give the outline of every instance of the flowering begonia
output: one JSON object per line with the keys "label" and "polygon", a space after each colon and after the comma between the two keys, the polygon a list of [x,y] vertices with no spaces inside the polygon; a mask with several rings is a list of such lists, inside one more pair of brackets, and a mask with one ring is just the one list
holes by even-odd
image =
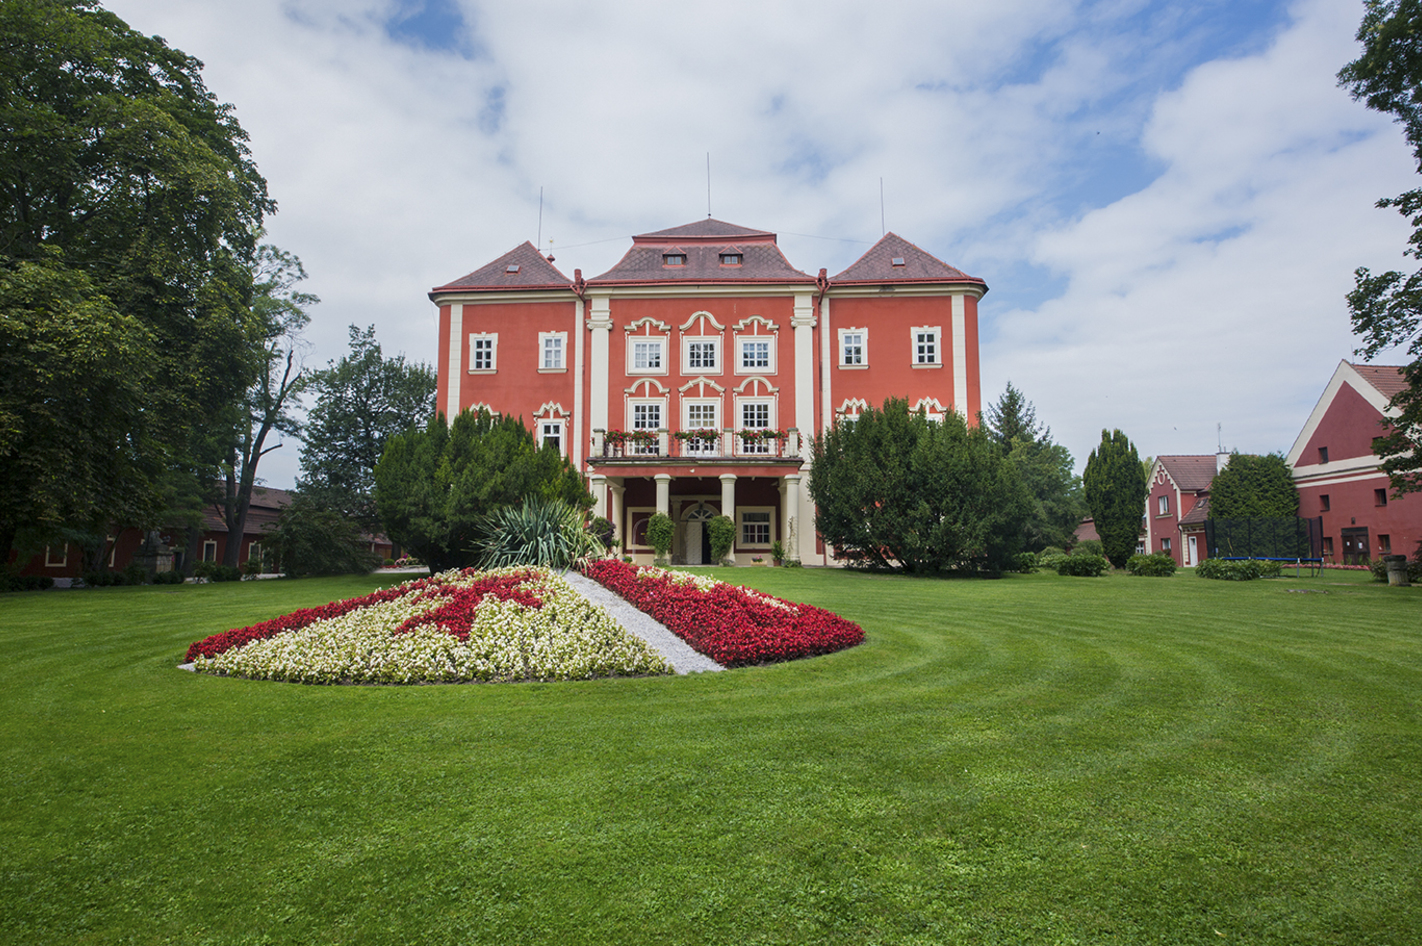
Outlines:
{"label": "flowering begonia", "polygon": [[648,644],[626,632],[602,609],[586,600],[561,578],[541,569],[516,568],[488,571],[452,571],[318,608],[306,609],[260,624],[214,635],[189,647],[189,657],[198,671],[305,683],[412,683],[521,680],[561,680],[668,673],[672,668]]}
{"label": "flowering begonia", "polygon": [[587,564],[586,574],[657,620],[690,645],[695,650],[726,666],[768,663],[833,652],[862,643],[864,635],[861,627],[824,609],[805,604],[794,604],[759,592],[730,585],[713,578],[649,567],[636,567],[618,560],[604,559]]}

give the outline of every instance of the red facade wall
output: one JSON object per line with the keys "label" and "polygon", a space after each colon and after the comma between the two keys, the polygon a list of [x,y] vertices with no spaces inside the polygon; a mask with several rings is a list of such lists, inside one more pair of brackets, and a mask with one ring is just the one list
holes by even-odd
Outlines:
{"label": "red facade wall", "polygon": [[[836,411],[845,400],[861,399],[877,409],[888,396],[907,398],[911,407],[922,398],[936,398],[945,409],[952,408],[955,389],[951,298],[945,297],[866,298],[831,298],[832,405]],[[939,368],[913,367],[912,328],[927,326],[941,326]],[[974,423],[981,406],[977,395],[976,300],[968,295],[969,314],[967,325],[969,401],[965,414]],[[852,328],[866,330],[867,368],[840,366],[840,331]]]}
{"label": "red facade wall", "polygon": [[1381,414],[1349,384],[1343,384],[1338,390],[1319,425],[1299,458],[1300,466],[1320,463],[1319,447],[1327,447],[1330,462],[1351,458],[1372,457],[1372,439],[1384,433]]}

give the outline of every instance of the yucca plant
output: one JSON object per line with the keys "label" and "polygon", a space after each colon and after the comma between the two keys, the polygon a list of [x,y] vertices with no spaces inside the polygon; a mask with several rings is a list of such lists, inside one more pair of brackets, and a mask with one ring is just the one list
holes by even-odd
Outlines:
{"label": "yucca plant", "polygon": [[561,569],[603,554],[604,548],[598,538],[584,526],[583,511],[561,500],[549,500],[537,496],[526,498],[522,506],[505,507],[483,518],[480,523],[479,564],[481,568],[494,568],[518,565],[533,565]]}

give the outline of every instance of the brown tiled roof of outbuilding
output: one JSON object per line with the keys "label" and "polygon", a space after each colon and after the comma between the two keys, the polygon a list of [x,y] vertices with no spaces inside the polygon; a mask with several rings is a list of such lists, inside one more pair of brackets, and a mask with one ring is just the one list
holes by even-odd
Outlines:
{"label": "brown tiled roof of outbuilding", "polygon": [[1182,455],[1178,456],[1159,456],[1157,459],[1178,487],[1183,491],[1195,492],[1209,489],[1217,471],[1217,458],[1213,455]]}
{"label": "brown tiled roof of outbuilding", "polygon": [[[547,260],[531,242],[526,242],[486,265],[466,275],[434,289],[432,293],[462,290],[501,290],[558,289],[571,288],[572,282]],[[509,272],[510,266],[518,268],[513,272]]]}
{"label": "brown tiled roof of outbuilding", "polygon": [[[711,219],[633,237],[633,245],[619,262],[608,271],[589,280],[588,285],[743,283],[813,283],[815,278],[793,267],[777,247],[774,233],[749,229]],[[680,265],[668,265],[663,258],[669,254],[681,254],[685,261]],[[740,254],[741,263],[729,265],[722,262],[723,254]]]}
{"label": "brown tiled roof of outbuilding", "polygon": [[1351,366],[1370,384],[1386,397],[1391,398],[1408,387],[1402,367],[1351,364]]}
{"label": "brown tiled roof of outbuilding", "polygon": [[[985,285],[984,280],[970,276],[940,260],[891,231],[848,268],[831,279],[831,285],[858,284],[968,282]],[[903,265],[894,265],[894,259],[903,259]]]}
{"label": "brown tiled roof of outbuilding", "polygon": [[1204,495],[1197,500],[1189,512],[1180,519],[1178,526],[1192,525],[1205,522],[1208,517],[1209,503],[1209,495]]}

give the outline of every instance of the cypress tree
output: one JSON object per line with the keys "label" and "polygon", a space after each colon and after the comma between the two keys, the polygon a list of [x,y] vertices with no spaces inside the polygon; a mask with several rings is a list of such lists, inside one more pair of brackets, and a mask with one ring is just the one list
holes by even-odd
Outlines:
{"label": "cypress tree", "polygon": [[1103,429],[1101,444],[1090,454],[1083,477],[1087,504],[1092,515],[1106,555],[1115,567],[1123,567],[1135,550],[1139,536],[1147,492],[1146,475],[1135,447],[1122,431],[1116,430],[1109,432]]}

